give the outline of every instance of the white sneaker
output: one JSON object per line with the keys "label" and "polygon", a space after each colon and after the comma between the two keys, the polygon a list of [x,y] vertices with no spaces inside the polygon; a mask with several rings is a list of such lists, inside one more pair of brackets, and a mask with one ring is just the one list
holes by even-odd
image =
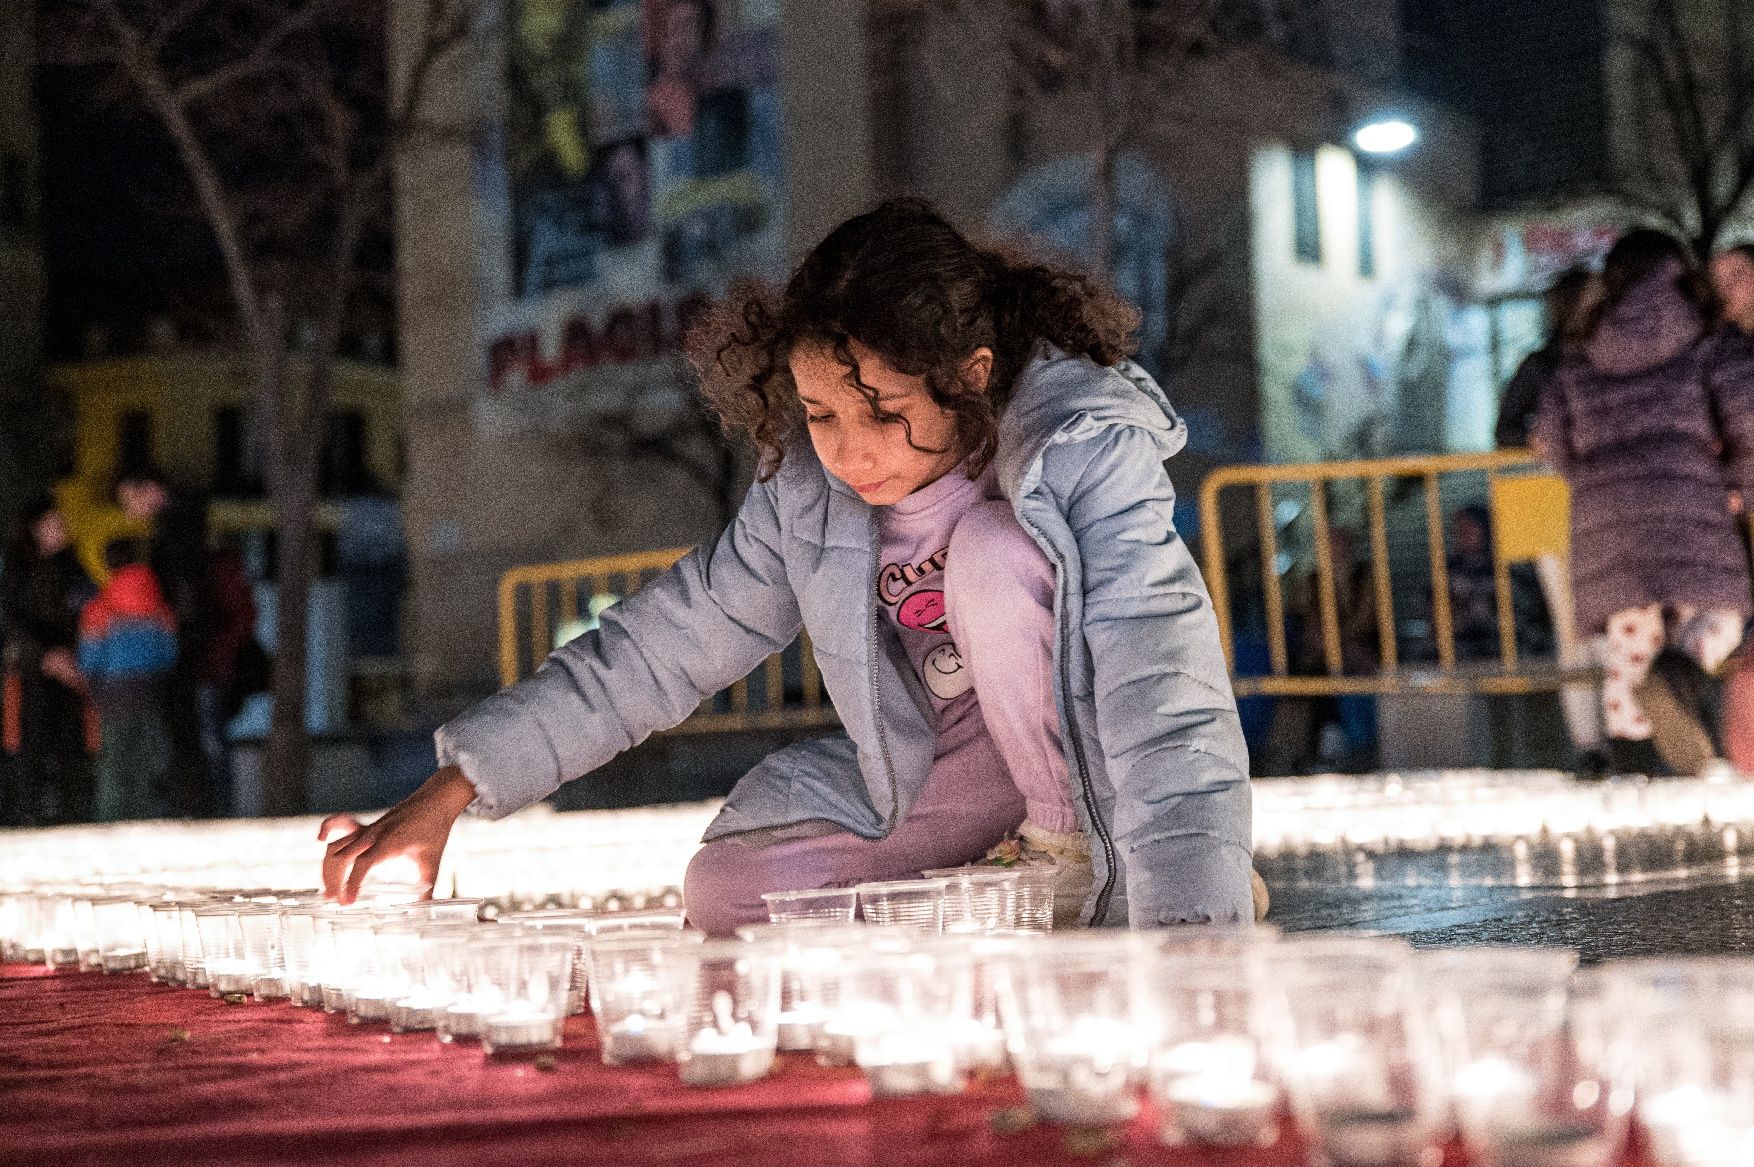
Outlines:
{"label": "white sneaker", "polygon": [[979,863],[983,865],[1014,868],[1054,868],[1054,900],[1053,919],[1056,927],[1075,924],[1095,887],[1089,841],[1081,831],[1053,832],[1024,821],[1016,834],[993,847]]}
{"label": "white sneaker", "polygon": [[[978,865],[1005,867],[1054,867],[1054,922],[1057,927],[1075,923],[1095,887],[1088,838],[1081,832],[1051,832],[1025,821],[1016,834],[995,845]],[[1270,910],[1271,900],[1268,888],[1258,871],[1251,868],[1251,894],[1255,922],[1263,920]]]}

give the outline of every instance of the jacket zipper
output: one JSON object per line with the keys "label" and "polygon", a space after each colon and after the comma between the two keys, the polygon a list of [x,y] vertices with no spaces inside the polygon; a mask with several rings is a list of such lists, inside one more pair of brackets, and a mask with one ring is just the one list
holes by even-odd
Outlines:
{"label": "jacket zipper", "polygon": [[[1087,813],[1102,844],[1107,867],[1105,882],[1096,899],[1091,922],[1095,923],[1105,917],[1116,881],[1116,853],[1109,829],[1098,808],[1084,748],[1074,717],[1068,710],[1063,723],[1070,738],[1079,774],[1080,786]],[[1055,619],[1060,642],[1060,690],[1062,709],[1070,701],[1069,632],[1064,619]],[[1063,557],[1035,526],[1024,521],[1020,513],[1019,517],[1039,546],[1046,548],[1056,564],[1058,585],[1063,587],[1067,574]]]}
{"label": "jacket zipper", "polygon": [[876,732],[880,756],[890,785],[890,809],[884,824],[884,839],[894,831],[899,814],[899,796],[898,785],[889,751],[879,692],[878,644],[881,609],[874,601],[878,562],[880,555],[875,509],[868,512],[868,543],[870,554],[864,594],[870,604],[870,618],[866,621],[867,660],[872,717]]}

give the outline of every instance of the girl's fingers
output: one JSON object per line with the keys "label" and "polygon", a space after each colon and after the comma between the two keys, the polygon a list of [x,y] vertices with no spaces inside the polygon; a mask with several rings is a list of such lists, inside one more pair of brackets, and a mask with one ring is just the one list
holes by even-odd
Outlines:
{"label": "girl's fingers", "polygon": [[355,861],[354,856],[372,846],[376,833],[362,829],[331,841],[327,847],[322,862],[323,887],[325,897],[335,898],[343,883],[350,864]]}
{"label": "girl's fingers", "polygon": [[339,902],[345,905],[355,902],[366,876],[374,865],[386,856],[380,853],[380,846],[375,844],[353,859]]}
{"label": "girl's fingers", "polygon": [[328,839],[330,834],[338,831],[342,834],[349,835],[358,831],[361,827],[360,822],[350,814],[338,813],[326,817],[320,825],[317,837],[321,841]]}
{"label": "girl's fingers", "polygon": [[330,899],[338,899],[349,860],[332,846],[322,859],[322,883],[324,897]]}

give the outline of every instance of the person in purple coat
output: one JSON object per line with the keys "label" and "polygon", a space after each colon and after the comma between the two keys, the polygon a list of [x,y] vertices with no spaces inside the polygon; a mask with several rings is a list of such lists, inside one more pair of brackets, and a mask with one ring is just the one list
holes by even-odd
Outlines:
{"label": "person in purple coat", "polygon": [[1679,243],[1658,231],[1638,230],[1623,237],[1608,254],[1603,271],[1603,295],[1578,356],[1566,362],[1541,407],[1535,430],[1539,446],[1572,487],[1572,572],[1579,632],[1605,637],[1604,718],[1615,770],[1660,773],[1660,760],[1651,744],[1651,722],[1634,695],[1661,649],[1670,644],[1714,674],[1739,646],[1751,607],[1749,570],[1730,505],[1732,484],[1747,479],[1753,456],[1732,399],[1740,392],[1712,375],[1718,343],[1708,332],[1705,291]]}
{"label": "person in purple coat", "polygon": [[[1754,444],[1754,244],[1746,243],[1724,250],[1713,262],[1712,275],[1723,318],[1714,360],[1713,377],[1723,409],[1725,429],[1737,428],[1732,447],[1744,451]],[[1729,665],[1723,701],[1722,724],[1727,760],[1744,774],[1754,774],[1754,649],[1746,644]],[[1738,514],[1746,522],[1749,516],[1748,503],[1754,482],[1746,471],[1732,482]]]}

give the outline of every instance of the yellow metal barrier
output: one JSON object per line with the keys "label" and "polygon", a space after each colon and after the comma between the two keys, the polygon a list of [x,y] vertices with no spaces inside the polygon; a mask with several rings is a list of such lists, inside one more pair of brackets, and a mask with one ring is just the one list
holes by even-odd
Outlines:
{"label": "yellow metal barrier", "polygon": [[[669,549],[519,567],[505,573],[499,587],[499,640],[501,681],[508,686],[532,673],[563,639],[583,628],[606,603],[632,594],[651,577],[672,567],[689,549]],[[789,648],[770,657],[750,675],[706,701],[677,731],[706,732],[758,729],[813,728],[837,724],[837,717],[827,698],[806,635]]]}
{"label": "yellow metal barrier", "polygon": [[[1200,499],[1204,566],[1227,658],[1235,671],[1235,634],[1221,494],[1232,488],[1252,488],[1263,612],[1268,640],[1269,675],[1232,678],[1237,695],[1316,696],[1404,692],[1477,692],[1500,695],[1555,689],[1594,678],[1591,671],[1525,663],[1519,656],[1509,573],[1512,563],[1555,558],[1562,569],[1569,557],[1569,495],[1563,480],[1543,471],[1526,450],[1482,454],[1440,455],[1298,465],[1222,467],[1207,478]],[[1441,479],[1456,474],[1483,474],[1493,519],[1492,553],[1500,643],[1497,660],[1458,663],[1450,591]],[[1436,662],[1405,668],[1399,656],[1388,533],[1388,484],[1413,481],[1423,486],[1426,561]],[[1346,483],[1361,493],[1380,668],[1368,674],[1346,676],[1336,576],[1330,537],[1329,492]],[[1293,676],[1287,636],[1275,488],[1306,491],[1315,563],[1315,611],[1308,615],[1319,623],[1322,674]],[[1555,628],[1562,641],[1570,636],[1569,626]]]}

